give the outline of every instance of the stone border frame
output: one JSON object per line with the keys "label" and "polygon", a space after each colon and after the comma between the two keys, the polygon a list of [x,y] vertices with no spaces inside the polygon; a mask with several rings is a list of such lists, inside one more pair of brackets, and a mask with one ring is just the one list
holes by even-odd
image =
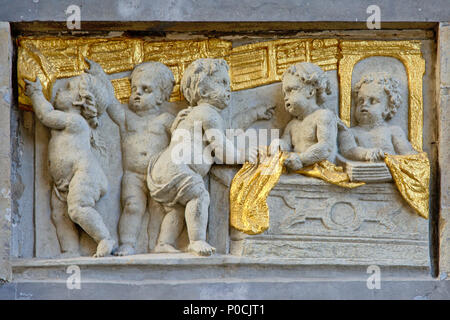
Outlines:
{"label": "stone border frame", "polygon": [[0,22],[0,119],[0,169],[0,245],[0,286],[3,281],[10,281],[12,278],[12,274],[10,261],[11,233],[12,207],[12,201],[11,197],[12,191],[12,177],[11,173],[12,169],[11,126],[11,113],[13,106],[13,98],[12,77],[13,53],[10,26],[8,22]]}
{"label": "stone border frame", "polygon": [[[437,119],[439,134],[438,148],[439,152],[439,176],[440,180],[439,203],[439,228],[440,242],[439,263],[440,271],[446,275],[450,272],[450,225],[448,221],[450,217],[450,173],[449,169],[450,151],[450,78],[450,22],[438,24],[437,35],[437,45],[438,49],[437,56],[436,79],[436,104],[440,111]],[[0,129],[2,134],[0,164],[1,169],[0,176],[1,185],[0,204],[0,282],[12,280],[11,265],[9,256],[11,229],[11,223],[8,213],[12,211],[11,188],[11,129],[10,124],[13,105],[12,92],[12,80],[13,55],[10,26],[9,22],[0,22],[0,65],[2,72],[0,76]]]}
{"label": "stone border frame", "polygon": [[436,80],[436,106],[438,110],[438,156],[439,200],[439,219],[438,223],[439,233],[439,270],[441,273],[441,278],[450,276],[450,163],[450,66],[450,22],[439,23],[437,34]]}

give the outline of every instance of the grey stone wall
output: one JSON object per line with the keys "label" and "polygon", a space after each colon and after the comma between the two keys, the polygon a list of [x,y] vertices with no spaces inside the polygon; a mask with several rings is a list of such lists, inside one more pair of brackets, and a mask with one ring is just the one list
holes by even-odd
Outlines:
{"label": "grey stone wall", "polygon": [[450,178],[450,168],[449,164],[450,158],[450,73],[450,27],[449,23],[442,23],[439,25],[438,38],[437,75],[437,96],[436,101],[439,112],[439,159],[440,181],[440,199],[439,214],[440,218],[439,222],[440,240],[440,272],[450,273]]}
{"label": "grey stone wall", "polygon": [[46,0],[20,1],[0,0],[0,7],[8,9],[0,11],[0,21],[20,22],[25,21],[66,21],[65,9],[70,5],[78,5],[81,9],[82,21],[133,21],[196,22],[213,21],[218,22],[235,21],[278,22],[282,21],[311,22],[333,21],[338,22],[365,22],[369,15],[366,11],[368,6],[375,5],[380,6],[382,22],[434,22],[450,20],[448,0],[395,0],[363,0],[359,1],[349,0],[340,0],[338,6],[335,0],[317,0],[313,1],[285,0],[271,0],[267,1],[253,0],[235,0],[221,1],[201,0],[197,1],[191,0],[154,0],[150,1],[138,0],[102,0],[100,6],[98,1],[66,0],[54,1]]}
{"label": "grey stone wall", "polygon": [[11,279],[11,268],[9,260],[11,232],[12,209],[11,192],[11,158],[12,154],[11,150],[10,127],[10,115],[13,97],[12,82],[12,47],[9,22],[0,22],[0,169],[0,262],[0,281]]}

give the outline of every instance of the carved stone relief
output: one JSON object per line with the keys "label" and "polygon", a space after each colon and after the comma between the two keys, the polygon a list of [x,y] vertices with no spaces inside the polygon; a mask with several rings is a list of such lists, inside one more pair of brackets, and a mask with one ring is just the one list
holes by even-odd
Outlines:
{"label": "carved stone relief", "polygon": [[[31,106],[40,122],[43,136],[50,130],[49,141],[41,140],[38,159],[48,159],[49,167],[42,173],[49,188],[37,191],[43,201],[48,201],[47,209],[40,213],[42,222],[52,222],[54,227],[38,225],[35,238],[42,248],[37,254],[42,256],[71,255],[130,255],[140,253],[175,253],[186,251],[199,255],[211,255],[215,252],[254,257],[269,257],[335,259],[345,261],[384,261],[390,264],[428,265],[428,224],[416,211],[425,218],[428,213],[429,163],[421,149],[421,121],[411,121],[411,112],[421,107],[415,99],[411,110],[411,94],[417,95],[417,75],[412,76],[409,62],[421,65],[416,42],[394,44],[383,57],[371,57],[373,47],[361,54],[338,55],[353,47],[351,43],[330,39],[323,40],[301,39],[269,41],[232,48],[230,42],[219,40],[155,43],[132,39],[103,40],[91,39],[79,40],[72,45],[85,49],[74,54],[62,39],[22,39],[18,65],[21,104]],[[280,139],[269,139],[264,145],[240,147],[226,132],[232,128],[260,132],[276,128]],[[250,176],[251,169],[269,163],[278,166],[278,176],[257,190],[268,191],[265,199],[251,193],[258,180]],[[260,202],[265,215],[265,227],[256,232],[248,232],[232,223],[237,214],[243,220],[257,213]],[[254,208],[237,210],[232,177],[240,177],[241,189],[247,189],[248,199],[254,199]],[[411,181],[397,173],[413,162]],[[343,92],[348,93],[349,84],[352,94],[351,106],[343,106]],[[410,45],[413,58],[394,51]],[[180,162],[176,155],[179,150],[192,152]],[[127,57],[110,60],[121,47]],[[37,50],[43,62],[38,66],[31,53]],[[60,48],[54,55],[47,52],[50,45]],[[246,177],[237,172],[241,168],[250,170]],[[339,79],[350,66],[353,73]],[[419,156],[423,158],[394,158],[390,156]],[[387,65],[383,73],[377,72],[381,63]],[[263,162],[278,154],[278,161]],[[206,148],[212,158],[203,158]],[[339,59],[347,62],[339,69]],[[199,50],[186,50],[191,45]],[[255,59],[261,62],[254,69]]]}

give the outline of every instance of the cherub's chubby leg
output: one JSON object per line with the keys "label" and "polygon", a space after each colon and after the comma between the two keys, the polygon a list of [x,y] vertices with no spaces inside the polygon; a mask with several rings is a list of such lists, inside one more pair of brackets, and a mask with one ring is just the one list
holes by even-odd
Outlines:
{"label": "cherub's chubby leg", "polygon": [[101,178],[98,174],[80,171],[77,171],[70,182],[67,200],[69,217],[76,223],[90,236],[98,243],[97,250],[93,257],[102,257],[111,254],[115,244],[115,240],[111,238],[110,234],[101,216],[95,208],[95,204],[106,191],[106,179],[103,175]]}
{"label": "cherub's chubby leg", "polygon": [[80,255],[79,250],[79,233],[77,228],[73,221],[68,217],[67,203],[58,198],[55,190],[53,189],[51,197],[51,217],[56,229],[57,236],[60,244],[62,256],[65,257],[74,257]]}
{"label": "cherub's chubby leg", "polygon": [[120,256],[135,254],[135,247],[143,216],[146,210],[147,204],[147,198],[148,190],[145,183],[145,176],[134,173],[133,172],[125,171],[122,180],[122,195],[121,193],[123,211],[122,211],[119,223],[119,234],[120,248],[113,254]]}
{"label": "cherub's chubby leg", "polygon": [[208,212],[210,200],[208,192],[203,184],[196,184],[189,194],[191,199],[186,203],[185,216],[188,234],[190,243],[188,250],[196,254],[205,256],[213,254],[215,252],[215,248],[210,245],[206,242],[206,236],[208,217]]}
{"label": "cherub's chubby leg", "polygon": [[175,242],[181,233],[183,229],[184,225],[184,219],[185,210],[183,206],[176,204],[177,205],[169,207],[167,205],[164,209],[166,213],[161,224],[159,236],[154,251],[156,253],[177,253],[181,251],[175,248]]}

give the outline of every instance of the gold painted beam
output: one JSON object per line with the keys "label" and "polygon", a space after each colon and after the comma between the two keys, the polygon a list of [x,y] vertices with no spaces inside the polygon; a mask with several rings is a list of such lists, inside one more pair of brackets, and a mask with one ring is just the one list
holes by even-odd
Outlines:
{"label": "gold painted beam", "polygon": [[338,40],[334,39],[283,39],[256,43],[245,45],[233,48],[229,59],[232,90],[242,90],[268,84],[275,82],[280,81],[284,72],[290,65],[301,62],[312,62],[317,64],[325,70],[330,70],[337,69],[338,55]]}
{"label": "gold painted beam", "polygon": [[[173,71],[176,83],[171,101],[182,99],[179,89],[180,80],[185,68],[193,61],[199,58],[219,58],[229,56],[231,49],[231,42],[216,39],[202,40],[196,41],[192,40],[168,41],[154,42],[131,38],[90,38],[50,37],[20,37],[18,41],[18,62],[17,66],[19,87],[19,104],[23,106],[31,106],[30,100],[24,94],[24,79],[35,80],[36,76],[40,78],[46,97],[50,98],[53,83],[58,79],[80,75],[84,69],[88,67],[84,60],[84,56],[99,63],[108,74],[130,71],[137,65],[146,61],[159,61],[167,65]],[[115,89],[119,90],[116,94],[117,98],[123,102],[127,100],[130,92],[125,91],[129,89],[128,77],[113,81]]]}
{"label": "gold painted beam", "polygon": [[[425,62],[421,55],[420,41],[348,41],[333,39],[284,39],[254,43],[232,48],[232,42],[218,39],[163,41],[147,41],[139,38],[35,37],[19,37],[18,42],[18,61],[17,66],[19,90],[19,104],[26,108],[32,104],[24,94],[24,79],[34,80],[38,76],[43,86],[46,97],[50,98],[53,83],[58,79],[78,75],[87,67],[84,56],[97,62],[110,74],[132,70],[137,64],[151,60],[163,62],[173,71],[176,82],[170,101],[183,100],[180,90],[180,82],[185,68],[193,61],[200,58],[222,58],[227,60],[230,66],[231,89],[235,91],[252,88],[280,81],[283,73],[289,65],[300,62],[309,62],[316,63],[326,71],[339,69],[340,118],[350,126],[351,106],[351,82],[354,65],[363,59],[373,56],[387,56],[397,58],[405,65],[409,87],[409,138],[413,146],[418,150],[422,150],[423,112],[422,79],[425,69]],[[126,103],[130,94],[130,85],[128,77],[112,80],[116,96],[122,103]]]}
{"label": "gold painted beam", "polygon": [[[58,79],[79,75],[87,67],[84,56],[99,63],[104,69],[109,74],[132,70],[137,64],[147,61],[159,61],[167,65],[173,71],[176,83],[170,100],[174,101],[182,99],[179,86],[182,75],[186,67],[195,60],[201,58],[223,58],[229,61],[232,90],[248,89],[282,80],[281,76],[288,66],[294,63],[305,61],[316,63],[324,69],[329,70],[337,68],[338,48],[338,39],[290,39],[262,42],[232,48],[232,42],[218,39],[166,41],[154,42],[131,38],[108,38],[32,37],[22,37],[18,39],[19,57],[17,69],[19,78],[19,104],[27,106],[31,105],[29,99],[23,94],[24,78],[32,80],[37,76],[41,79],[46,96],[50,98],[52,85]],[[129,95],[129,80],[125,78],[113,80],[117,98],[125,103]]]}

